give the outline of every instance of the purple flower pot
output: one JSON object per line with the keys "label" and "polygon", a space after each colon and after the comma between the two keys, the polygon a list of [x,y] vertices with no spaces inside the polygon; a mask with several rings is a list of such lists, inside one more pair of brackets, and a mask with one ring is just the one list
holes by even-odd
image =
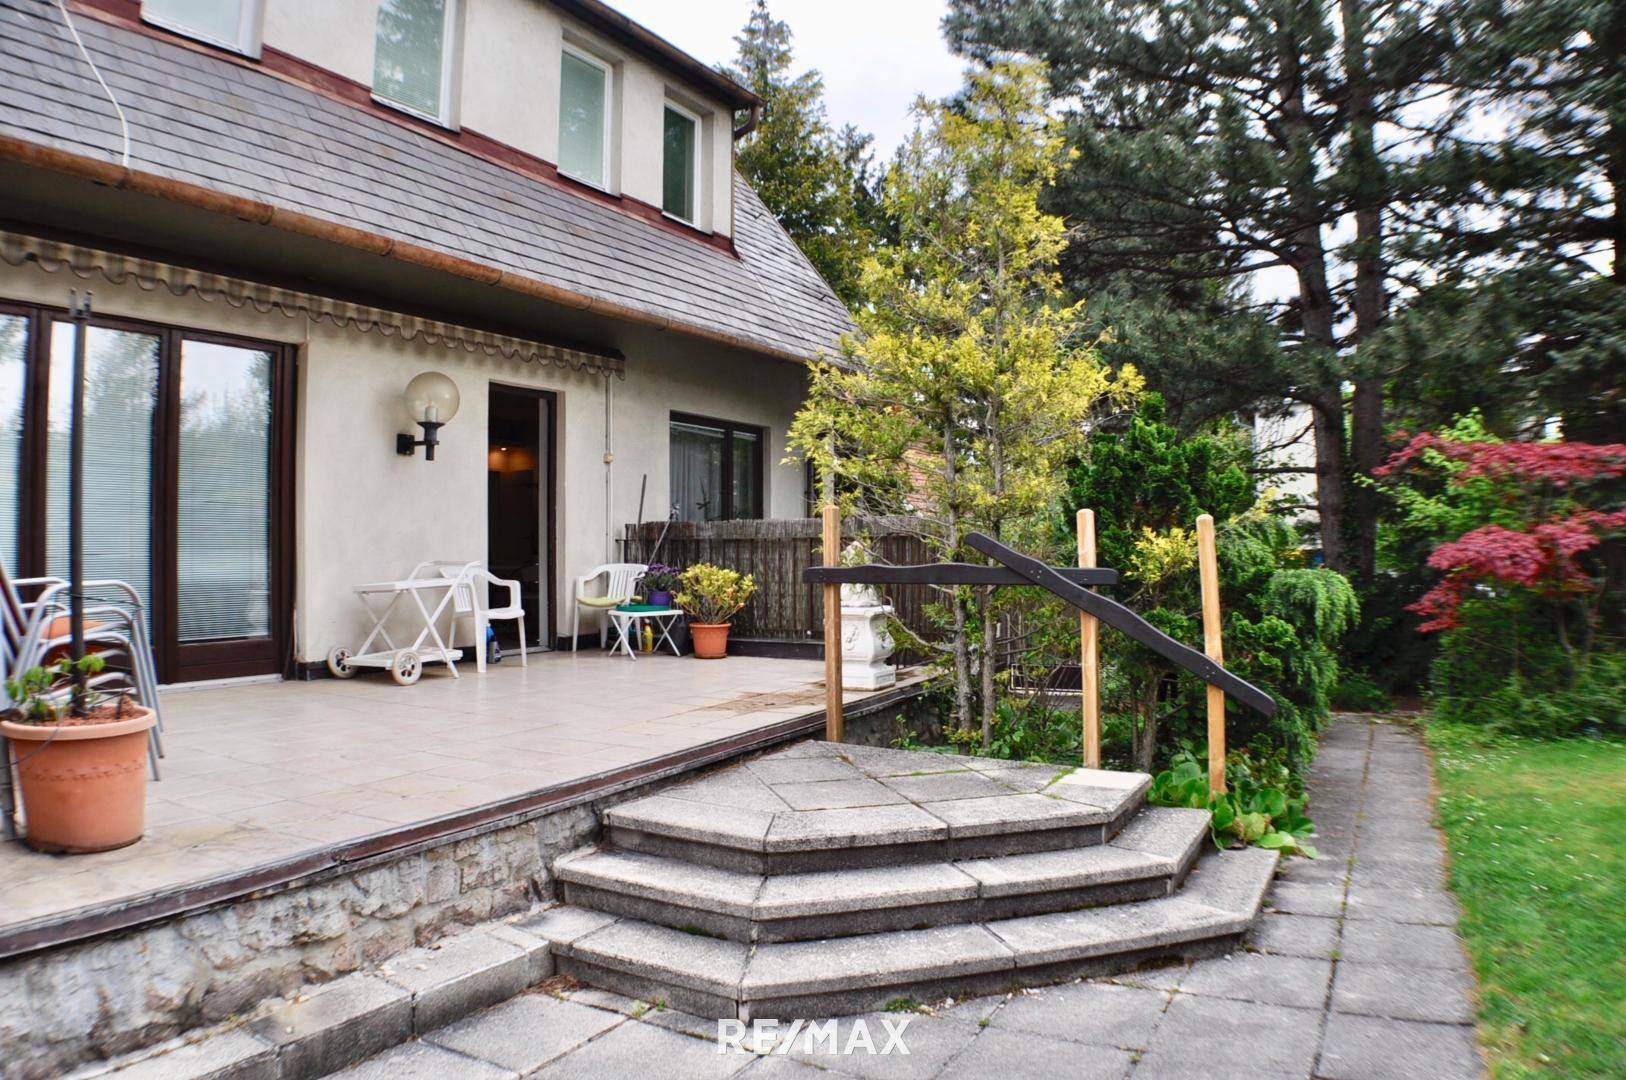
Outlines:
{"label": "purple flower pot", "polygon": [[647,600],[650,605],[662,608],[670,608],[672,605],[673,594],[668,591],[651,591],[648,596]]}

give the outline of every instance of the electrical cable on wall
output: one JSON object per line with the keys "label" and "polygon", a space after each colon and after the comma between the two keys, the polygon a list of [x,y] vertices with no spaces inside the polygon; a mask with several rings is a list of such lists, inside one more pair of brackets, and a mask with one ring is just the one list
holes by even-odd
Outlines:
{"label": "electrical cable on wall", "polygon": [[128,123],[124,112],[116,97],[90,55],[78,33],[64,0],[57,0],[57,6],[62,16],[63,21],[79,51],[114,108],[121,128],[122,145],[121,166],[129,168],[131,142]]}

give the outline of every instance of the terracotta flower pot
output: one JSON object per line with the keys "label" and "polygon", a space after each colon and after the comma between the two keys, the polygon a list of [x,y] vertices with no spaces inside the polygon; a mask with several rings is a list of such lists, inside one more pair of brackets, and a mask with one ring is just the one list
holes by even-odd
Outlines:
{"label": "terracotta flower pot", "polygon": [[689,628],[694,650],[695,657],[699,659],[711,659],[724,658],[727,653],[727,644],[730,624],[726,623],[712,624],[690,623]]}
{"label": "terracotta flower pot", "polygon": [[13,759],[18,763],[19,786],[27,822],[26,842],[38,851],[75,854],[113,850],[136,842],[143,835],[147,768],[147,731],[156,723],[152,710],[133,705],[127,718],[97,723],[65,725],[0,722],[0,734],[10,741]]}

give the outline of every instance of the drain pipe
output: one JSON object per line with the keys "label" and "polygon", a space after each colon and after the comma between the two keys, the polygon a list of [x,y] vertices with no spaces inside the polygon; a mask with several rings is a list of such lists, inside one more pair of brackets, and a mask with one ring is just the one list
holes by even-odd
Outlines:
{"label": "drain pipe", "polygon": [[613,465],[612,387],[613,376],[607,370],[604,374],[604,450],[603,454],[604,474],[604,510],[605,550],[606,562],[616,562],[612,519]]}

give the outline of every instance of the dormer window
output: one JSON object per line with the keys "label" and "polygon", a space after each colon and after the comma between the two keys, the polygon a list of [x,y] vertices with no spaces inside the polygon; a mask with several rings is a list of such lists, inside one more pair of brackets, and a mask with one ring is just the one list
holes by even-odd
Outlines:
{"label": "dormer window", "polygon": [[457,0],[380,0],[376,25],[373,94],[381,102],[443,125],[450,125],[455,9]]}
{"label": "dormer window", "polygon": [[697,224],[697,203],[700,184],[699,167],[699,136],[701,125],[699,116],[668,100],[664,113],[662,209],[669,215],[690,224]]}
{"label": "dormer window", "polygon": [[259,18],[260,0],[142,0],[141,17],[145,21],[188,37],[250,56],[259,56]]}
{"label": "dormer window", "polygon": [[611,69],[609,65],[583,52],[566,46],[562,54],[558,168],[563,174],[602,189],[609,188],[610,161],[609,112]]}

